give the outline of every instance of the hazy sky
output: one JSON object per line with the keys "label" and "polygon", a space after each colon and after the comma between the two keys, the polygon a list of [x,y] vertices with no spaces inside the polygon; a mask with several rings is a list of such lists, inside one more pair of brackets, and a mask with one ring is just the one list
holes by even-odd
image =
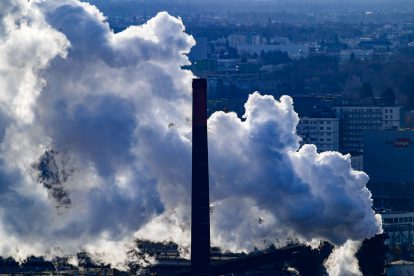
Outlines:
{"label": "hazy sky", "polygon": [[[377,5],[385,3],[401,3],[412,4],[412,1],[408,0],[227,0],[224,2],[228,3],[230,2],[239,3],[243,2],[250,3],[306,3],[313,4],[317,3],[332,4],[338,3],[343,4],[355,4],[368,3]],[[109,3],[131,2],[140,3],[186,3],[191,4],[198,3],[203,4],[208,2],[213,3],[223,3],[223,1],[213,0],[156,0],[152,1],[144,0],[89,0],[86,2],[102,3],[100,4]]]}
{"label": "hazy sky", "polygon": [[387,12],[396,10],[405,12],[409,8],[414,8],[414,1],[406,0],[318,0],[228,0],[224,1],[212,0],[155,0],[151,1],[145,0],[87,0],[91,3],[96,5],[109,15],[114,14],[120,15],[138,11],[147,8],[151,10],[169,10],[173,7],[179,10],[187,12],[211,11],[216,12],[251,11],[253,6],[255,12],[275,12],[278,8],[290,12],[302,13],[303,12],[328,12],[336,11],[340,12],[345,10],[358,11],[364,11],[368,9],[376,11]]}

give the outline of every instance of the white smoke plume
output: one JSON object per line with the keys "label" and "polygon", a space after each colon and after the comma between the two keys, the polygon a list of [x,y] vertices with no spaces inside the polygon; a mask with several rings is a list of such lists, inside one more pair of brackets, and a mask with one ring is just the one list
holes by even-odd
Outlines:
{"label": "white smoke plume", "polygon": [[[93,6],[74,0],[2,0],[0,6],[0,254],[22,260],[31,255],[56,256],[71,254],[84,250],[98,260],[121,268],[128,259],[127,251],[134,238],[145,238],[157,241],[174,240],[184,248],[189,246],[191,152],[191,72],[180,69],[189,62],[186,56],[195,42],[185,31],[182,21],[162,12],[144,25],[131,27],[120,33],[114,34],[102,14]],[[365,186],[368,180],[367,174],[351,170],[350,157],[332,152],[319,154],[314,146],[299,147],[299,137],[295,134],[298,121],[291,98],[285,96],[279,100],[255,93],[249,97],[243,121],[233,113],[215,113],[209,120],[209,136],[212,203],[215,207],[212,216],[212,243],[228,250],[250,250],[274,244],[282,245],[292,238],[308,244],[321,239],[342,247],[350,239],[359,241],[381,232],[381,222],[371,209],[371,195]]]}
{"label": "white smoke plume", "polygon": [[334,249],[334,250],[327,260],[325,262],[325,266],[330,276],[363,276],[359,269],[358,261],[355,256],[361,246],[361,242],[349,240],[343,245]]}

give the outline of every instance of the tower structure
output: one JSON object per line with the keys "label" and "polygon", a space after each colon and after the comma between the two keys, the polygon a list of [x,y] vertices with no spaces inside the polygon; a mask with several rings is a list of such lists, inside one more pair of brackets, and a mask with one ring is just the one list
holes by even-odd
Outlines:
{"label": "tower structure", "polygon": [[192,202],[191,225],[191,275],[197,276],[202,275],[210,275],[210,221],[209,198],[209,178],[208,155],[207,126],[207,79],[194,79],[192,84],[193,90],[193,111],[192,134]]}

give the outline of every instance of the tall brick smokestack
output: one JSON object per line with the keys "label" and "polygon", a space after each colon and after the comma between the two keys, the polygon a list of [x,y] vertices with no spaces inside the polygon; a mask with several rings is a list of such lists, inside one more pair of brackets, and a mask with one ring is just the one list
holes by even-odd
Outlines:
{"label": "tall brick smokestack", "polygon": [[191,275],[210,275],[210,226],[209,193],[209,178],[208,155],[207,128],[207,79],[194,79],[192,84],[193,88],[193,103],[192,144],[193,148],[192,153],[192,201],[191,236]]}

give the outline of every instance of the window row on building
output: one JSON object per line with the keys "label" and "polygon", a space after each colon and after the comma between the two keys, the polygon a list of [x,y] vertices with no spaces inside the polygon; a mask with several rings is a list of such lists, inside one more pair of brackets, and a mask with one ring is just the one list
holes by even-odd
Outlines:
{"label": "window row on building", "polygon": [[[322,115],[313,117],[301,117],[297,130],[298,135],[302,137],[302,144],[309,143],[315,144],[320,150],[338,150],[344,153],[350,153],[354,155],[358,155],[362,154],[364,145],[363,140],[364,133],[368,131],[386,129],[397,129],[403,127],[402,107],[342,107],[332,107],[332,114],[331,118],[324,118]],[[330,142],[331,148],[326,149],[326,145],[322,148],[321,142]],[[329,135],[329,140],[325,137]]]}

